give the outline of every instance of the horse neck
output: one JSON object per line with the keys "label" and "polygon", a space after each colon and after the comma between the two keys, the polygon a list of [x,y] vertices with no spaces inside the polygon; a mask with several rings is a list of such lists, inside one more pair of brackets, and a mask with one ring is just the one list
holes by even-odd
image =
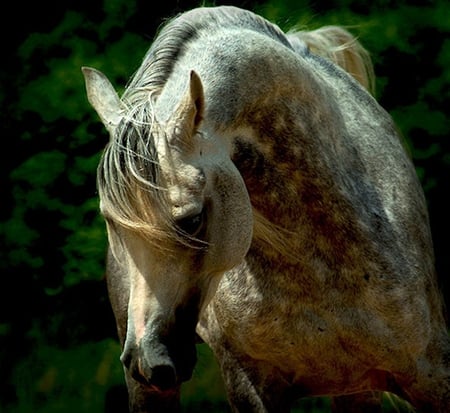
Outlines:
{"label": "horse neck", "polygon": [[[245,181],[253,206],[262,220],[269,223],[266,227],[286,229],[281,237],[295,243],[294,249],[300,250],[301,244],[321,232],[329,233],[348,217],[343,217],[349,209],[336,190],[337,181],[346,173],[335,161],[336,148],[331,149],[345,128],[343,119],[333,102],[335,98],[328,87],[324,87],[314,73],[308,62],[275,40],[259,34],[242,30],[203,38],[192,44],[189,51],[178,61],[166,86],[166,95],[176,97],[181,89],[175,79],[186,79],[189,70],[194,69],[203,81],[205,94],[205,106],[204,127],[214,131],[215,138],[224,141],[223,147],[230,148],[230,155]],[[210,54],[206,60],[204,50],[208,50]]]}
{"label": "horse neck", "polygon": [[[295,256],[305,255],[305,248],[313,255],[320,255],[351,264],[351,246],[361,242],[363,236],[355,223],[358,219],[348,197],[341,190],[349,170],[357,171],[364,168],[356,158],[335,156],[348,151],[345,126],[340,114],[331,103],[334,97],[318,87],[314,88],[304,87],[305,78],[300,74],[296,80],[290,79],[292,88],[283,90],[277,84],[271,93],[261,95],[254,105],[250,105],[237,116],[229,134],[232,141],[231,157],[244,179],[257,217],[255,225],[255,244],[266,258],[277,263],[282,255],[284,261],[306,265],[306,257],[303,263],[296,261]],[[317,83],[311,79],[307,79],[310,86]],[[347,159],[345,166],[339,159]]]}
{"label": "horse neck", "polygon": [[[332,147],[344,129],[339,115],[319,93],[314,94],[308,90],[302,90],[300,85],[297,94],[293,94],[294,88],[283,91],[277,90],[262,97],[259,102],[243,111],[236,121],[239,125],[232,139],[232,158],[244,178],[254,206],[266,217],[270,217],[276,224],[286,228],[295,228],[302,224],[298,206],[309,203],[335,203],[337,195],[335,187],[339,180],[342,167],[337,167]],[[299,85],[304,83],[299,75]]]}
{"label": "horse neck", "polygon": [[[327,232],[336,224],[327,218],[323,210],[329,204],[329,212],[342,203],[335,188],[336,184],[330,170],[331,166],[327,148],[322,147],[320,139],[314,142],[310,139],[310,134],[320,135],[326,133],[325,126],[328,122],[320,122],[320,128],[313,128],[310,118],[306,125],[302,122],[303,116],[299,116],[296,110],[287,108],[280,105],[277,109],[273,107],[247,114],[252,133],[248,135],[237,133],[233,140],[232,159],[244,179],[253,206],[258,213],[277,228],[284,228],[278,234],[291,244],[295,238],[297,246],[301,247],[301,238],[298,234],[308,234],[314,231],[313,225],[328,226]],[[333,133],[330,129],[329,134]]]}

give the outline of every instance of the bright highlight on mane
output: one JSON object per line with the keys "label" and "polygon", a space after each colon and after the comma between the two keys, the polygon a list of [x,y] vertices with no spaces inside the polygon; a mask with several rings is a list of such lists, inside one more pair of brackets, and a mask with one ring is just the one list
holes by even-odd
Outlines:
{"label": "bright highlight on mane", "polygon": [[167,209],[167,203],[161,179],[158,159],[153,140],[153,127],[152,116],[148,112],[145,106],[141,106],[119,124],[114,135],[105,149],[98,168],[98,189],[102,205],[102,211],[108,221],[142,235],[146,239],[157,245],[159,240],[169,237],[171,226],[168,216],[164,218],[164,213]]}
{"label": "bright highlight on mane", "polygon": [[275,251],[290,261],[298,262],[298,256],[296,256],[294,247],[290,239],[295,235],[295,234],[274,224],[255,209],[253,209],[253,218],[254,222],[253,237],[256,240],[264,243],[271,247]]}
{"label": "bright highlight on mane", "polygon": [[[164,134],[159,128],[154,118],[151,100],[151,93],[146,93],[149,97],[147,104],[143,104],[133,107],[118,126],[115,133],[106,147],[99,164],[97,175],[97,184],[102,207],[102,211],[108,223],[108,231],[120,231],[120,227],[133,232],[141,237],[154,247],[168,251],[173,250],[174,245],[182,245],[194,248],[204,248],[206,243],[182,232],[178,227],[170,214],[170,206],[167,196],[166,184],[162,175],[155,143],[155,135],[159,134],[161,139],[165,139]],[[116,252],[119,247],[120,237],[110,236],[111,251]]]}
{"label": "bright highlight on mane", "polygon": [[311,52],[328,59],[341,67],[352,76],[373,95],[375,94],[375,76],[372,61],[368,52],[355,37],[346,30],[338,26],[325,26],[315,30],[292,32],[288,36],[294,45],[296,40],[305,43]]}

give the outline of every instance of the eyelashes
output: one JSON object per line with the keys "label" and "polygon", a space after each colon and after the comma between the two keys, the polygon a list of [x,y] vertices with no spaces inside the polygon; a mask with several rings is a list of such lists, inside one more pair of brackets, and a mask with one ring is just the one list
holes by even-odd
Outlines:
{"label": "eyelashes", "polygon": [[204,209],[198,214],[189,216],[176,220],[176,224],[180,231],[185,234],[191,237],[196,237],[200,233],[204,226],[206,221],[206,214]]}

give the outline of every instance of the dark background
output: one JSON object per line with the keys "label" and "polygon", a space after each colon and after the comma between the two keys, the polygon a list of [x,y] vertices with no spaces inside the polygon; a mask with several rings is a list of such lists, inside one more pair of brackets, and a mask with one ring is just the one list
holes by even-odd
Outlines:
{"label": "dark background", "polygon": [[[90,0],[61,2],[45,0],[38,2],[12,2],[8,11],[3,10],[2,39],[2,67],[0,71],[0,128],[4,147],[1,151],[0,254],[1,281],[0,324],[0,412],[85,412],[123,411],[123,381],[114,323],[105,292],[103,263],[106,240],[103,222],[99,216],[95,180],[95,168],[108,136],[87,101],[80,66],[94,66],[106,74],[120,92],[140,61],[164,19],[199,5],[196,1],[166,1],[156,4],[151,0]],[[449,218],[448,182],[450,166],[449,117],[450,53],[450,3],[444,0],[384,1],[367,2],[354,0],[316,1],[222,1],[215,4],[233,4],[256,11],[286,29],[296,25],[313,28],[326,24],[338,24],[347,26],[372,53],[377,77],[377,98],[393,116],[403,134],[424,188],[429,207],[439,280],[445,297],[450,297],[448,244]],[[195,377],[183,392],[184,411],[226,411],[222,386],[214,362],[204,345]],[[320,411],[328,405],[326,400],[304,401],[304,412]]]}

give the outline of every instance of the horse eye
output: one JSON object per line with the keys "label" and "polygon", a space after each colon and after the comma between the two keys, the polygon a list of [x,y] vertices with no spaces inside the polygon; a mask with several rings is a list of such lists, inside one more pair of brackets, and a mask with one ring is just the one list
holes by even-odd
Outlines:
{"label": "horse eye", "polygon": [[180,219],[176,222],[179,229],[186,234],[191,236],[195,236],[199,233],[203,226],[204,220],[204,212],[202,211],[201,213],[183,218]]}

